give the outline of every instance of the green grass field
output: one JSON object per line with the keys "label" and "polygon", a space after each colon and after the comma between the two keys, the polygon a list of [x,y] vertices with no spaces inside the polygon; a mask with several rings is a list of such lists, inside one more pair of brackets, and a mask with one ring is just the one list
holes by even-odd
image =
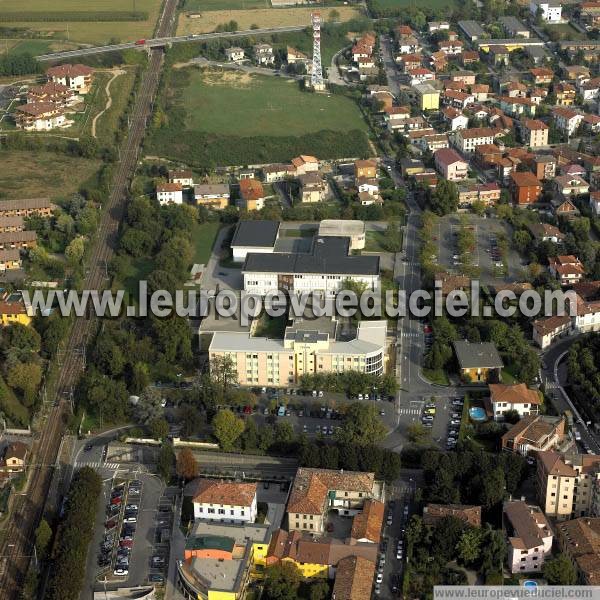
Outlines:
{"label": "green grass field", "polygon": [[450,5],[455,5],[459,4],[458,0],[372,0],[368,3],[376,10],[399,10],[405,8],[428,8],[437,9],[446,7]]}
{"label": "green grass field", "polygon": [[551,25],[547,25],[543,28],[547,33],[554,32],[558,32],[561,39],[568,40],[582,40],[587,38],[586,35],[579,31],[569,23],[565,23],[561,24]]}
{"label": "green grass field", "polygon": [[321,130],[344,131],[351,129],[366,130],[366,124],[355,104],[347,98],[341,96],[301,92],[295,81],[266,76],[251,76],[235,73],[217,74],[213,72],[205,74],[195,69],[191,73],[189,84],[183,92],[183,105],[186,111],[186,128],[227,135],[252,136],[263,135],[267,136],[300,135]]}
{"label": "green grass field", "polygon": [[270,8],[271,4],[269,0],[186,0],[183,4],[183,10],[188,11],[206,11],[231,10],[241,10],[261,8]]}
{"label": "green grass field", "polygon": [[195,225],[192,235],[194,246],[194,253],[193,262],[200,264],[207,264],[210,258],[215,239],[220,227],[220,223],[216,222],[209,222]]}
{"label": "green grass field", "polygon": [[161,5],[161,0],[135,0],[136,11],[148,12],[148,20],[144,21],[86,22],[43,22],[43,12],[78,11],[85,11],[87,6],[90,11],[114,11],[133,10],[133,0],[96,0],[92,3],[83,3],[79,0],[26,0],[0,0],[0,11],[11,12],[23,11],[40,13],[40,22],[11,22],[1,23],[6,27],[13,26],[43,32],[48,38],[95,44],[105,44],[111,40],[130,41],[148,36],[153,32],[158,16]]}
{"label": "green grass field", "polygon": [[0,163],[2,167],[0,171],[0,199],[13,199],[46,196],[53,198],[66,197],[77,191],[80,185],[97,171],[100,165],[100,160],[72,157],[59,153],[54,153],[43,151],[33,151],[7,150],[0,152]]}

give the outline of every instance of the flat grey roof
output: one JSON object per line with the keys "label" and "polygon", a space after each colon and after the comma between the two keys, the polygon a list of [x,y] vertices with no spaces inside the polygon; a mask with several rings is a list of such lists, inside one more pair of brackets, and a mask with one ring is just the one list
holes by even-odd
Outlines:
{"label": "flat grey roof", "polygon": [[216,536],[233,538],[236,544],[243,545],[249,540],[259,543],[269,541],[269,533],[270,529],[269,525],[256,523],[246,524],[222,523],[209,520],[196,520],[193,527],[190,537],[211,535]]}
{"label": "flat grey roof", "polygon": [[253,253],[248,252],[242,271],[247,272],[301,273],[335,274],[379,275],[379,256],[355,256],[349,255],[349,237],[323,236],[314,239],[310,253],[275,253],[271,254]]}
{"label": "flat grey roof", "polygon": [[[544,42],[538,38],[509,38],[505,39],[491,39],[479,40],[475,42],[478,46],[485,45],[510,45],[519,44],[523,46],[543,46]],[[560,42],[560,44],[564,44],[564,42]]]}
{"label": "flat grey roof", "polygon": [[466,340],[452,342],[461,368],[502,368],[504,364],[494,344],[490,342],[471,343]]}
{"label": "flat grey roof", "polygon": [[514,32],[523,31],[529,31],[522,21],[511,15],[509,16],[503,16],[499,17],[499,21],[505,28]]}
{"label": "flat grey roof", "polygon": [[264,220],[258,220],[254,221],[240,221],[237,226],[230,246],[251,247],[273,247],[277,238],[280,225],[278,221]]}
{"label": "flat grey roof", "polygon": [[319,225],[319,235],[326,236],[345,236],[360,235],[365,233],[365,225],[363,221],[359,220],[326,219],[321,221]]}
{"label": "flat grey roof", "polygon": [[473,20],[461,20],[457,22],[459,26],[468,37],[480,37],[485,35],[485,31],[483,29],[480,24]]}

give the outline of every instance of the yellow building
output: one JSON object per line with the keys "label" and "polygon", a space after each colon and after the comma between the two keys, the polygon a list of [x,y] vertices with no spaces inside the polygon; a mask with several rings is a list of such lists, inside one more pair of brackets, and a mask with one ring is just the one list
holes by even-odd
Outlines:
{"label": "yellow building", "polygon": [[500,381],[503,362],[494,344],[489,342],[471,343],[466,340],[460,340],[453,343],[459,366],[460,373],[462,378],[470,382],[491,380]]}
{"label": "yellow building", "polygon": [[419,104],[420,110],[438,110],[440,103],[440,92],[429,83],[425,83],[414,86]]}
{"label": "yellow building", "polygon": [[30,325],[32,320],[33,312],[30,306],[26,306],[21,293],[5,293],[0,299],[0,326],[7,326],[14,323],[19,323],[26,326]]}

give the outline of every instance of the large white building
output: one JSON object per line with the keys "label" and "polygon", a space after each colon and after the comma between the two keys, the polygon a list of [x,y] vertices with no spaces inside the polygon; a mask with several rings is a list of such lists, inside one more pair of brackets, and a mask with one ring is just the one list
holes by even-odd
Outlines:
{"label": "large white building", "polygon": [[541,11],[541,16],[542,20],[548,23],[559,23],[562,19],[562,6],[560,0],[530,0],[530,12],[535,18],[538,14],[538,11]]}
{"label": "large white building", "polygon": [[471,128],[458,130],[455,136],[454,141],[455,146],[464,154],[472,154],[477,146],[486,144],[493,144],[496,135],[499,135],[499,130],[487,127],[481,127],[479,128]]}
{"label": "large white building", "polygon": [[229,523],[253,523],[257,516],[257,506],[256,483],[244,483],[207,479],[201,479],[193,497],[194,513],[194,518]]}

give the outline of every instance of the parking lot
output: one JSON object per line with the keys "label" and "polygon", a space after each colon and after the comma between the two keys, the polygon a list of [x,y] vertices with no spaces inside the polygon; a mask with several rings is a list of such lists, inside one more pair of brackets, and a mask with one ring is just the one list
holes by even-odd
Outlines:
{"label": "parking lot", "polygon": [[[467,218],[470,230],[475,238],[475,245],[470,251],[469,262],[474,267],[478,267],[480,271],[480,280],[482,284],[489,285],[499,281],[515,281],[523,278],[523,268],[519,254],[514,249],[510,243],[512,232],[507,224],[495,218],[485,218],[473,214],[457,215],[452,214],[439,219],[436,241],[438,248],[438,263],[449,272],[461,272],[463,259],[459,251],[457,244],[459,232],[464,229],[461,218]],[[499,250],[499,240],[503,237],[509,241],[505,257]]]}

